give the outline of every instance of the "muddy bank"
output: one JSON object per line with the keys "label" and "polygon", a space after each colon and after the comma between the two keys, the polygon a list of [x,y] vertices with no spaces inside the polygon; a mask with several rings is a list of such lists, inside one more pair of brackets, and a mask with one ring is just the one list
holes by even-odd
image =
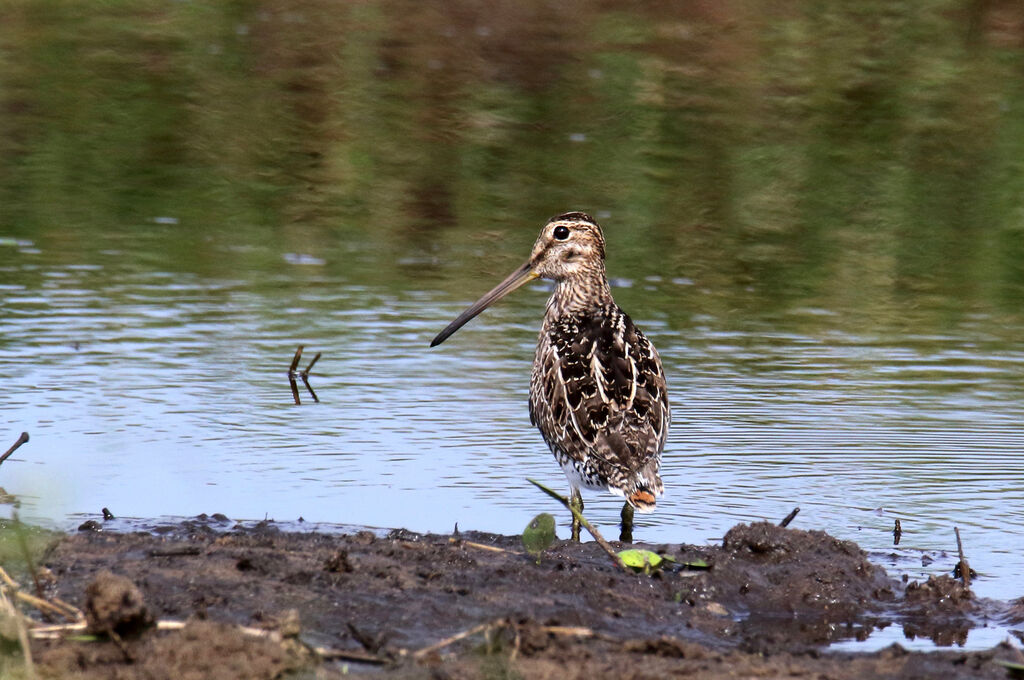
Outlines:
{"label": "muddy bank", "polygon": [[[150,533],[81,532],[61,539],[44,561],[51,574],[50,593],[86,610],[102,612],[91,624],[100,641],[36,640],[33,654],[45,676],[142,678],[147,677],[269,678],[316,671],[317,677],[363,672],[396,677],[502,677],[513,672],[523,677],[651,677],[692,672],[702,677],[816,675],[837,678],[893,677],[1006,678],[1008,671],[993,660],[1014,658],[1014,650],[1004,646],[985,652],[910,653],[897,646],[870,655],[828,652],[826,644],[891,626],[944,643],[961,639],[980,616],[1015,618],[1012,609],[975,600],[960,584],[945,576],[906,585],[871,563],[857,546],[820,532],[781,528],[765,523],[733,527],[719,546],[645,545],[678,561],[668,569],[651,575],[622,572],[595,544],[557,542],[537,559],[523,553],[519,538],[467,532],[454,536],[360,532],[349,535],[281,532],[271,523],[229,529],[205,517]],[[188,621],[183,630],[156,630],[150,620]],[[122,630],[118,640],[106,641],[105,629]],[[118,629],[121,604],[127,628]]]}

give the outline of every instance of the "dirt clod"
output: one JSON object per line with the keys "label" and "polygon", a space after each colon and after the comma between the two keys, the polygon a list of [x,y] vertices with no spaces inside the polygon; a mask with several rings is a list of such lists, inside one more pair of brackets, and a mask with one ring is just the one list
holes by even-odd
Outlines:
{"label": "dirt clod", "polygon": [[100,571],[86,589],[85,613],[90,631],[94,633],[106,633],[113,632],[123,637],[139,634],[153,622],[144,602],[142,594],[132,581],[123,576],[116,575],[109,571]]}
{"label": "dirt clod", "polygon": [[962,582],[944,574],[937,576],[931,576],[924,583],[912,582],[906,587],[906,601],[913,603],[928,603],[946,610],[967,611],[973,610],[972,594],[969,588],[964,586]]}
{"label": "dirt clod", "polygon": [[348,556],[348,552],[343,549],[337,549],[327,560],[324,565],[324,570],[333,573],[351,573],[353,570],[353,566]]}

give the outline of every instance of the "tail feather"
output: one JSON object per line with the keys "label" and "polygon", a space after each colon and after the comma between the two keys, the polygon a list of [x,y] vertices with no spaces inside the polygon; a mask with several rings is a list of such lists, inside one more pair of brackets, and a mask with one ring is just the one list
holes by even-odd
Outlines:
{"label": "tail feather", "polygon": [[639,512],[644,513],[649,513],[654,511],[656,506],[656,497],[652,492],[646,489],[639,489],[626,496],[626,501]]}

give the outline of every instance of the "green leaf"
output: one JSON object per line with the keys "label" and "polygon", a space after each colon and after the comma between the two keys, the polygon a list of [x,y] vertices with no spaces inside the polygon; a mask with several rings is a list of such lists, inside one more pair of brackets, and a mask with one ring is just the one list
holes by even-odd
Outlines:
{"label": "green leaf", "polygon": [[641,549],[627,549],[619,552],[618,556],[624,565],[638,571],[647,572],[661,568],[665,562],[676,562],[672,557],[660,555],[652,551]]}
{"label": "green leaf", "polygon": [[997,664],[1007,669],[1013,677],[1020,677],[1024,676],[1024,663],[1021,663],[1007,660],[997,659],[992,660]]}
{"label": "green leaf", "polygon": [[532,555],[537,556],[551,545],[557,538],[555,531],[555,518],[550,513],[541,513],[532,519],[522,533],[522,543],[527,552]]}
{"label": "green leaf", "polygon": [[709,563],[702,559],[696,559],[688,561],[682,563],[682,566],[688,569],[697,570],[707,570],[711,568]]}

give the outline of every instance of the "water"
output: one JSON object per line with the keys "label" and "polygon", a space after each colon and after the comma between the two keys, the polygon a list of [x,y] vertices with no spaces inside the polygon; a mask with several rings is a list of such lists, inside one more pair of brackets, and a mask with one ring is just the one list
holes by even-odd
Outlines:
{"label": "water", "polygon": [[[753,2],[743,15],[655,7],[640,13],[570,4],[484,16],[462,2],[435,16],[394,1],[338,8],[314,3],[261,12],[190,3],[118,10],[22,2],[0,30],[4,114],[0,130],[0,449],[26,429],[33,439],[0,469],[3,487],[23,499],[22,515],[67,528],[103,507],[134,518],[207,513],[442,531],[459,527],[516,534],[539,510],[556,511],[525,479],[565,485],[526,413],[529,366],[546,293],[543,284],[517,292],[435,349],[426,345],[448,321],[524,259],[542,221],[563,209],[588,209],[605,225],[615,297],[655,342],[665,363],[675,415],[664,459],[665,496],[654,515],[638,517],[637,538],[655,542],[716,542],[734,522],[781,518],[799,505],[795,524],[856,541],[894,571],[923,577],[952,569],[959,526],[981,597],[1016,599],[1024,569],[1024,228],[1024,88],[1011,8],[980,15],[966,34],[957,3],[865,3],[864,11],[815,9],[779,16]],[[294,405],[285,372],[299,344],[322,354],[310,381],[321,401]],[[612,497],[589,495],[588,515],[613,533],[619,507]],[[900,547],[891,546],[894,519],[904,527]]]}

